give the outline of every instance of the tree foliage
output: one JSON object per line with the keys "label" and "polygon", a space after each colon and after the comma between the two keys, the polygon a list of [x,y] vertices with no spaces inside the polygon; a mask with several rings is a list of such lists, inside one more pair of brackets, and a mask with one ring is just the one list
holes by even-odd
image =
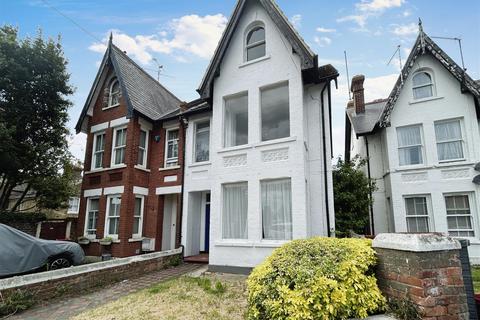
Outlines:
{"label": "tree foliage", "polygon": [[362,160],[358,156],[350,161],[344,161],[340,158],[333,172],[334,198],[336,233],[339,236],[348,236],[352,231],[359,234],[365,234],[369,228],[369,209],[373,201],[370,196],[372,192],[376,190],[375,181],[369,179],[361,169],[366,165],[366,160]]}
{"label": "tree foliage", "polygon": [[[51,39],[44,40],[40,30],[35,38],[19,39],[18,29],[10,26],[2,26],[0,30],[0,186],[0,211],[7,207],[12,190],[20,185],[25,191],[19,202],[28,191],[34,190],[41,206],[54,209],[58,207],[58,203],[65,201],[64,184],[65,175],[62,171],[70,160],[67,140],[68,130],[66,126],[68,119],[68,108],[72,105],[67,97],[74,92],[69,83],[69,74],[67,70],[67,63],[60,43]],[[52,196],[59,199],[52,201]]]}

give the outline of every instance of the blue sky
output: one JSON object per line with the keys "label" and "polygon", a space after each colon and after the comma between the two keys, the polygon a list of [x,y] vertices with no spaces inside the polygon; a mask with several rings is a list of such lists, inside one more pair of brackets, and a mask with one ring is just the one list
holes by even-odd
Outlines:
{"label": "blue sky", "polygon": [[[71,109],[69,126],[72,131],[90,89],[105,48],[104,44],[110,31],[114,32],[114,42],[156,78],[157,65],[154,58],[163,66],[160,81],[181,99],[188,101],[198,97],[196,90],[220,35],[235,4],[234,0],[211,1],[195,0],[139,0],[135,1],[85,0],[18,0],[0,2],[0,23],[19,26],[21,36],[34,36],[38,28],[42,29],[45,36],[61,36],[71,75],[71,83],[77,90],[71,98],[73,105]],[[348,99],[343,52],[348,51],[350,76],[362,73],[366,78],[366,100],[384,97],[389,93],[398,73],[398,60],[387,66],[388,61],[399,44],[404,61],[416,37],[418,17],[422,19],[425,31],[432,36],[461,37],[465,62],[469,74],[476,79],[480,78],[480,0],[449,1],[377,0],[338,1],[300,0],[277,0],[278,4],[294,24],[306,41],[319,56],[320,64],[331,63],[340,71],[339,90],[334,92],[333,105],[334,154],[343,154],[344,108]],[[81,134],[70,138],[72,153],[83,161],[86,135]],[[454,42],[446,40],[434,40],[453,58],[460,64],[458,45]],[[57,10],[72,19],[89,33],[84,31],[56,11]]]}

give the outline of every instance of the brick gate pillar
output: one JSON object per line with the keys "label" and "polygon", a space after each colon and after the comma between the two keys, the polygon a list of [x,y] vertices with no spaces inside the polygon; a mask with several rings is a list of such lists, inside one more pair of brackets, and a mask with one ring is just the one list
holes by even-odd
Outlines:
{"label": "brick gate pillar", "polygon": [[425,320],[452,320],[469,319],[466,293],[462,273],[462,266],[460,258],[461,245],[457,240],[438,234],[379,234],[373,241],[372,245],[377,254],[379,261],[377,272],[378,284],[383,293],[389,298],[410,300]]}

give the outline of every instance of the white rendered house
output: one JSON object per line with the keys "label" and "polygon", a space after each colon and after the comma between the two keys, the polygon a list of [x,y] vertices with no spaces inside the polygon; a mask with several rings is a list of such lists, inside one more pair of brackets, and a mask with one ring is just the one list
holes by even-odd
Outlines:
{"label": "white rendered house", "polygon": [[208,251],[210,269],[218,271],[246,272],[261,262],[277,247],[290,240],[320,235],[329,236],[334,234],[334,221],[331,164],[330,83],[339,75],[331,65],[318,67],[317,57],[300,37],[274,2],[270,0],[239,0],[236,6],[198,90],[201,98],[184,106],[183,116],[188,124],[186,135],[182,238],[186,257]]}
{"label": "white rendered house", "polygon": [[357,154],[369,160],[366,171],[377,183],[378,190],[373,194],[374,202],[372,210],[374,233],[391,232],[438,232],[447,233],[451,236],[470,239],[469,253],[472,261],[480,262],[480,187],[478,183],[480,172],[480,121],[480,83],[475,81],[425,34],[420,24],[419,35],[397,82],[388,98],[367,103],[363,103],[363,76],[356,76],[352,81],[353,100],[347,108],[346,145],[345,156],[347,161]]}

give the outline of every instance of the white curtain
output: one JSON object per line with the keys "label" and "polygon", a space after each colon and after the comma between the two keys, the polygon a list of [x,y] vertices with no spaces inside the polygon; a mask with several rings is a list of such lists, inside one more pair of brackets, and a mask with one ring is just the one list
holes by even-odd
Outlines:
{"label": "white curtain", "polygon": [[399,151],[399,159],[400,165],[408,165],[419,164],[423,163],[421,147],[422,142],[421,139],[420,126],[412,126],[408,127],[397,128],[398,143]]}
{"label": "white curtain", "polygon": [[263,238],[273,240],[287,240],[292,239],[292,220],[291,197],[291,183],[290,179],[282,179],[280,180],[262,181],[261,184],[262,211],[263,225]]}
{"label": "white curtain", "polygon": [[[438,156],[439,160],[462,159],[463,157],[462,136],[460,123],[457,119],[456,121],[437,123],[435,125],[435,130],[437,142],[437,148]],[[451,141],[456,140],[458,141]]]}
{"label": "white curtain", "polygon": [[248,202],[248,188],[247,183],[237,183],[235,184],[227,184],[223,186],[223,230],[222,234],[224,239],[248,239],[247,228]]}

